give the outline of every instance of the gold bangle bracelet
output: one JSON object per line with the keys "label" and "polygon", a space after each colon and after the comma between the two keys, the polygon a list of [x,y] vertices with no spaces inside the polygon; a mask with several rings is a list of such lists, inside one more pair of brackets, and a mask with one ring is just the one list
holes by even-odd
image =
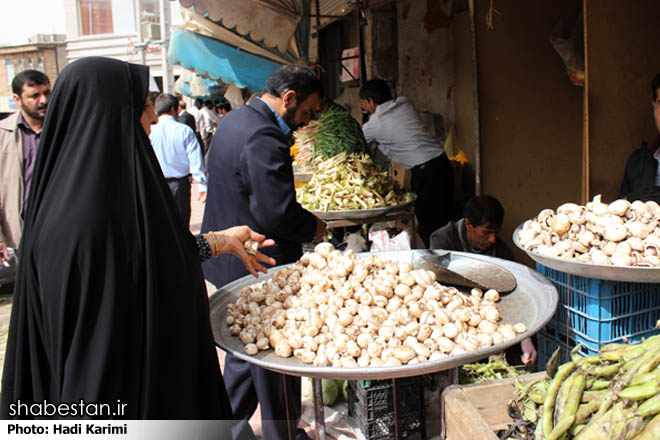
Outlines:
{"label": "gold bangle bracelet", "polygon": [[210,232],[203,234],[203,235],[208,245],[211,252],[211,256],[214,257],[215,255],[215,246],[213,242],[212,241],[212,236],[211,232]]}
{"label": "gold bangle bracelet", "polygon": [[216,254],[212,256],[216,256],[220,254],[219,253],[220,250],[218,242],[214,232],[210,232],[214,242],[215,253]]}

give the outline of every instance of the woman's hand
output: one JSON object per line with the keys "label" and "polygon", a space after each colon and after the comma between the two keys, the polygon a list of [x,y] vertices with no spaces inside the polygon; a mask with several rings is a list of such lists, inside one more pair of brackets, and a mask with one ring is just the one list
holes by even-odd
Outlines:
{"label": "woman's hand", "polygon": [[265,263],[271,265],[275,265],[276,261],[272,258],[260,252],[256,252],[256,256],[249,255],[244,246],[245,242],[249,239],[259,243],[259,248],[271,246],[275,244],[274,240],[268,239],[263,235],[253,231],[247,226],[238,226],[214,233],[218,246],[218,254],[227,253],[231,253],[240,259],[248,270],[253,276],[258,277],[258,271],[266,273],[267,269],[259,263]]}

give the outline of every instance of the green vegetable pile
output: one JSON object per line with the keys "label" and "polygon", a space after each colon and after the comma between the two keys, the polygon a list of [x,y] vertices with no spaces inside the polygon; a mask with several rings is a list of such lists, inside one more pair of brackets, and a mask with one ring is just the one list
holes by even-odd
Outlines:
{"label": "green vegetable pile", "polygon": [[326,112],[317,120],[298,130],[294,134],[295,142],[294,146],[297,156],[297,161],[305,166],[315,158],[319,156],[323,159],[328,159],[340,153],[344,152],[349,154],[366,152],[366,142],[360,124],[346,111],[340,109],[332,108]]}
{"label": "green vegetable pile", "polygon": [[476,363],[463,365],[459,371],[459,383],[465,384],[482,382],[520,376],[520,370],[509,365],[501,359],[493,359],[486,363]]}
{"label": "green vegetable pile", "polygon": [[660,334],[638,344],[611,344],[603,346],[598,354],[582,357],[573,352],[571,361],[560,366],[554,375],[523,386],[516,384],[516,398],[510,405],[510,413],[532,424],[527,438],[538,440],[553,440],[564,439],[587,440],[619,439],[624,440],[641,440],[660,439]]}
{"label": "green vegetable pile", "polygon": [[316,138],[315,153],[326,159],[330,158],[342,152],[349,153],[360,153],[366,151],[366,143],[361,126],[349,113],[340,109],[330,109],[319,118],[319,128],[316,133]]}
{"label": "green vegetable pile", "polygon": [[308,183],[302,187],[296,189],[297,201],[306,209],[316,211],[323,211],[369,209],[403,204],[415,199],[411,193],[402,194],[397,191],[393,181],[387,172],[379,170],[373,163],[367,154],[347,154],[343,152],[325,161],[320,157],[315,158],[313,162],[314,175]]}

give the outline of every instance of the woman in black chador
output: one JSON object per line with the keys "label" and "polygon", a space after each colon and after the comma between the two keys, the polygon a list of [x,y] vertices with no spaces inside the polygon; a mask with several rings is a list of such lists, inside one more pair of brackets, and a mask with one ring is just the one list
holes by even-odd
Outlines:
{"label": "woman in black chador", "polygon": [[[109,403],[111,408],[123,408],[119,414],[99,414],[100,418],[153,419],[231,419],[231,413],[212,338],[207,295],[199,260],[229,251],[240,257],[253,274],[265,270],[259,262],[274,264],[273,260],[258,252],[256,257],[247,256],[242,243],[250,238],[269,246],[272,242],[244,227],[192,237],[181,219],[148,138],[149,128],[156,118],[148,97],[148,67],[103,58],[87,58],[72,63],[61,72],[54,87],[41,138],[28,202],[2,382],[1,417],[44,417],[38,414],[16,414],[17,403]],[[95,414],[72,414],[77,417],[89,417]]]}

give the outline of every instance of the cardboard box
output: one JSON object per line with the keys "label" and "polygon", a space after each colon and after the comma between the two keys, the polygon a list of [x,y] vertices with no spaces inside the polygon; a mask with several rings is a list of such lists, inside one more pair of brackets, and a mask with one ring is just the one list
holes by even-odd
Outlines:
{"label": "cardboard box", "polygon": [[394,181],[402,188],[407,191],[412,191],[411,182],[412,174],[411,170],[407,170],[393,162],[391,164],[391,175]]}

